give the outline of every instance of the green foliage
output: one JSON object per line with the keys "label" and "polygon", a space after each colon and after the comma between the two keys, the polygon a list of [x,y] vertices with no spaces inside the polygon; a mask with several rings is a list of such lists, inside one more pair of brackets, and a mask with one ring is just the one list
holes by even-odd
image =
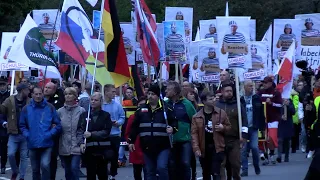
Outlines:
{"label": "green foliage", "polygon": [[[251,18],[257,20],[257,39],[260,40],[270,24],[274,19],[285,18],[294,18],[294,14],[301,14],[317,12],[318,8],[315,3],[319,4],[320,0],[302,0],[304,1],[296,0],[230,0],[229,5],[230,10],[229,11],[230,16],[251,16]],[[157,22],[161,22],[164,20],[165,12],[165,7],[194,7],[193,26],[194,33],[195,33],[200,19],[213,19],[217,16],[224,16],[225,12],[225,0],[149,0],[145,0],[149,7],[152,13],[156,14]],[[59,8],[59,4],[64,0],[5,0],[0,0],[0,32],[14,31],[18,31],[21,23],[23,22],[27,13],[35,9],[55,9]],[[131,4],[130,0],[116,0],[119,18],[123,22],[130,22],[130,18]],[[92,18],[92,10],[100,10],[101,1],[93,8],[84,0],[79,0],[91,20]]]}

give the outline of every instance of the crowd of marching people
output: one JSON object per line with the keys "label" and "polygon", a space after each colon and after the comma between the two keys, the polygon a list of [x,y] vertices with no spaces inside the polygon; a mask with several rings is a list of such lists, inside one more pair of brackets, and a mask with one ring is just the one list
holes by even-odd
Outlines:
{"label": "crowd of marching people", "polygon": [[[32,169],[32,180],[55,180],[59,159],[65,171],[65,180],[76,180],[85,175],[87,179],[114,180],[117,176],[119,167],[125,166],[128,162],[133,165],[133,175],[135,180],[189,180],[201,176],[206,180],[222,180],[233,179],[238,180],[248,175],[248,156],[252,156],[255,174],[259,175],[262,171],[260,165],[276,164],[290,161],[290,153],[296,153],[298,149],[305,153],[308,159],[318,154],[320,129],[317,121],[320,98],[320,78],[316,79],[313,90],[308,89],[306,80],[301,77],[295,81],[290,99],[282,99],[281,94],[276,88],[273,77],[267,76],[261,82],[245,81],[241,87],[241,92],[237,92],[235,84],[228,71],[222,71],[220,77],[221,83],[216,87],[207,87],[187,82],[179,83],[174,81],[162,82],[161,84],[143,83],[145,96],[136,97],[135,89],[126,85],[120,89],[110,84],[102,86],[89,83],[83,85],[80,81],[60,82],[53,80],[42,87],[38,87],[24,78],[15,87],[15,92],[10,94],[8,87],[8,79],[0,78],[0,122],[1,174],[6,174],[7,159],[12,172],[11,180],[24,180],[29,161]],[[307,175],[311,180],[317,171],[317,164],[312,162]],[[202,170],[202,175],[196,173],[197,160],[199,160]],[[138,106],[134,113],[129,114],[126,109],[133,106]],[[127,161],[126,150],[129,150],[129,161]],[[87,172],[81,172],[81,167],[85,167]],[[237,95],[241,96],[238,103]]]}

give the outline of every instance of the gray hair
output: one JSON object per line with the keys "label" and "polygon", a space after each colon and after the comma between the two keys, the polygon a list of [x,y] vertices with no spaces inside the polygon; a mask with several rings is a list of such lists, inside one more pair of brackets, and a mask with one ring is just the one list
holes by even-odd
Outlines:
{"label": "gray hair", "polygon": [[98,92],[94,92],[91,96],[91,98],[94,97],[98,96],[100,100],[102,106],[103,102],[103,97],[102,93]]}
{"label": "gray hair", "polygon": [[246,86],[250,83],[254,83],[253,82],[252,80],[245,80],[244,82],[244,86]]}

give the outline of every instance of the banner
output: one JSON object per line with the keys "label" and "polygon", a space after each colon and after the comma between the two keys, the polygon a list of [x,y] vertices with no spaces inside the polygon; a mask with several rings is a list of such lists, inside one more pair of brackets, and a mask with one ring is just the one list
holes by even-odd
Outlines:
{"label": "banner", "polygon": [[268,69],[267,65],[268,53],[268,49],[267,44],[266,42],[258,41],[252,41],[251,44],[251,49],[252,64],[252,68],[249,69],[244,71],[244,72],[239,74],[240,81],[249,80],[247,79],[256,80],[263,80],[264,77],[267,76]]}
{"label": "banner", "polygon": [[250,40],[252,41],[256,41],[256,20],[255,19],[251,19],[250,22]]}
{"label": "banner", "polygon": [[19,33],[13,32],[3,32],[2,35],[1,45],[0,58],[0,70],[3,71],[9,71],[13,70],[22,71],[29,71],[29,68],[26,66],[20,63],[15,62],[11,60],[10,60],[8,56],[11,50],[12,46],[15,41],[18,34]]}
{"label": "banner", "polygon": [[316,13],[318,14],[301,14],[295,15],[295,19],[300,19],[304,22],[302,23],[301,24],[301,30],[302,28],[301,35],[301,45],[308,46],[319,46],[320,44],[320,31],[319,33],[320,25],[320,13]]}
{"label": "banner", "polygon": [[135,37],[133,33],[133,27],[131,23],[121,23],[120,25],[124,42],[124,44],[126,52],[128,63],[128,65],[135,65],[135,49],[134,45]]}
{"label": "banner", "polygon": [[190,45],[190,67],[189,65],[190,74],[192,77],[192,81],[196,82],[200,82],[199,71],[199,63],[198,59],[199,49],[198,50],[200,41],[192,41]]}
{"label": "banner", "polygon": [[214,38],[214,42],[217,43],[218,41],[217,31],[216,24],[216,20],[214,19],[210,19],[212,20],[201,20],[199,21],[200,27],[200,37],[201,39]]}
{"label": "banner", "polygon": [[164,30],[164,37],[165,49],[166,61],[179,61],[182,63],[186,61],[186,53],[185,40],[184,21],[165,21],[163,22]]}
{"label": "banner", "polygon": [[[52,33],[54,33],[53,35],[53,39],[57,39],[58,35],[58,32],[60,28],[61,23],[60,20],[60,14],[58,9],[44,9],[42,10],[33,10],[33,18],[35,22],[38,26],[40,30],[46,39],[51,39],[52,37]],[[57,14],[58,14],[58,16],[55,27],[54,26]]]}
{"label": "banner", "polygon": [[250,43],[250,17],[217,17],[217,28],[219,31],[218,35],[219,59],[220,69],[237,68],[251,68],[251,54],[249,53]]}
{"label": "banner", "polygon": [[316,75],[320,69],[320,46],[302,46],[301,51],[301,56],[300,60],[306,60],[308,63],[308,67],[311,67],[312,71],[313,69]]}
{"label": "banner", "polygon": [[209,41],[200,41],[199,44],[199,57],[198,61],[200,69],[199,75],[200,77],[200,82],[207,83],[212,83],[219,82],[220,78],[220,74],[219,61],[216,51],[218,50],[218,45],[213,43],[211,38],[211,42]]}
{"label": "banner", "polygon": [[274,20],[273,49],[273,59],[282,59],[288,49],[293,41],[293,39],[295,40],[296,54],[296,59],[299,59],[300,55],[299,53],[301,49],[301,28],[303,21],[299,19],[276,19]]}
{"label": "banner", "polygon": [[46,41],[43,35],[40,31],[36,24],[29,14],[28,14],[18,34],[14,43],[11,48],[8,58],[17,62],[18,63],[22,63],[27,66],[39,69],[40,70],[45,70],[45,67],[47,67],[47,72],[46,77],[51,78],[61,78],[60,73],[57,68],[57,64],[53,57],[53,54],[45,48]]}
{"label": "banner", "polygon": [[165,21],[169,21],[180,20],[184,21],[185,39],[186,56],[186,60],[185,61],[181,61],[181,63],[185,64],[189,64],[189,54],[190,44],[192,40],[192,36],[193,18],[193,8],[185,7],[166,7],[165,12]]}

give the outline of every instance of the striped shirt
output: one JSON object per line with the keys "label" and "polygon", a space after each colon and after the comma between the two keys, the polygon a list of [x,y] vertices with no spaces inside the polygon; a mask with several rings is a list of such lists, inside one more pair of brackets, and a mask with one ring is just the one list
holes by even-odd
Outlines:
{"label": "striped shirt", "polygon": [[309,37],[319,37],[320,36],[319,31],[320,30],[314,29],[305,29],[303,30],[302,31],[302,38]]}
{"label": "striped shirt", "polygon": [[[259,55],[252,55],[251,58],[252,56],[251,60],[252,58],[252,63],[261,63],[259,64],[263,63],[263,60],[261,56]],[[262,68],[257,68],[253,67],[253,64],[252,66],[252,70],[255,70],[253,71],[260,69]]]}
{"label": "striped shirt", "polygon": [[217,33],[212,34],[210,33],[209,33],[205,35],[205,39],[212,38],[214,38],[214,41],[216,44],[218,39],[217,38]]}
{"label": "striped shirt", "polygon": [[[226,34],[223,39],[223,42],[226,43],[240,43],[245,44],[246,42],[244,35],[241,33],[237,32],[234,34]],[[234,53],[228,53],[228,58],[234,58],[244,56],[244,54],[242,53],[238,54]],[[228,66],[230,67],[243,67],[244,65],[244,63],[235,63],[237,64],[232,64]]]}
{"label": "striped shirt", "polygon": [[209,69],[213,69],[209,67],[211,66],[209,65],[218,65],[219,68],[219,59],[217,58],[212,58],[206,57],[205,59],[204,57],[202,64],[203,66],[208,65],[210,66],[206,68],[204,68],[205,72],[205,75],[210,75],[217,74],[220,72],[213,71]]}
{"label": "striped shirt", "polygon": [[295,34],[281,34],[279,38],[279,41],[281,41],[281,51],[287,51],[292,43],[293,42],[293,38],[296,42],[296,38]]}
{"label": "striped shirt", "polygon": [[182,35],[178,34],[170,34],[165,40],[166,55],[170,57],[175,59],[180,57],[185,53],[185,49],[184,42]]}

